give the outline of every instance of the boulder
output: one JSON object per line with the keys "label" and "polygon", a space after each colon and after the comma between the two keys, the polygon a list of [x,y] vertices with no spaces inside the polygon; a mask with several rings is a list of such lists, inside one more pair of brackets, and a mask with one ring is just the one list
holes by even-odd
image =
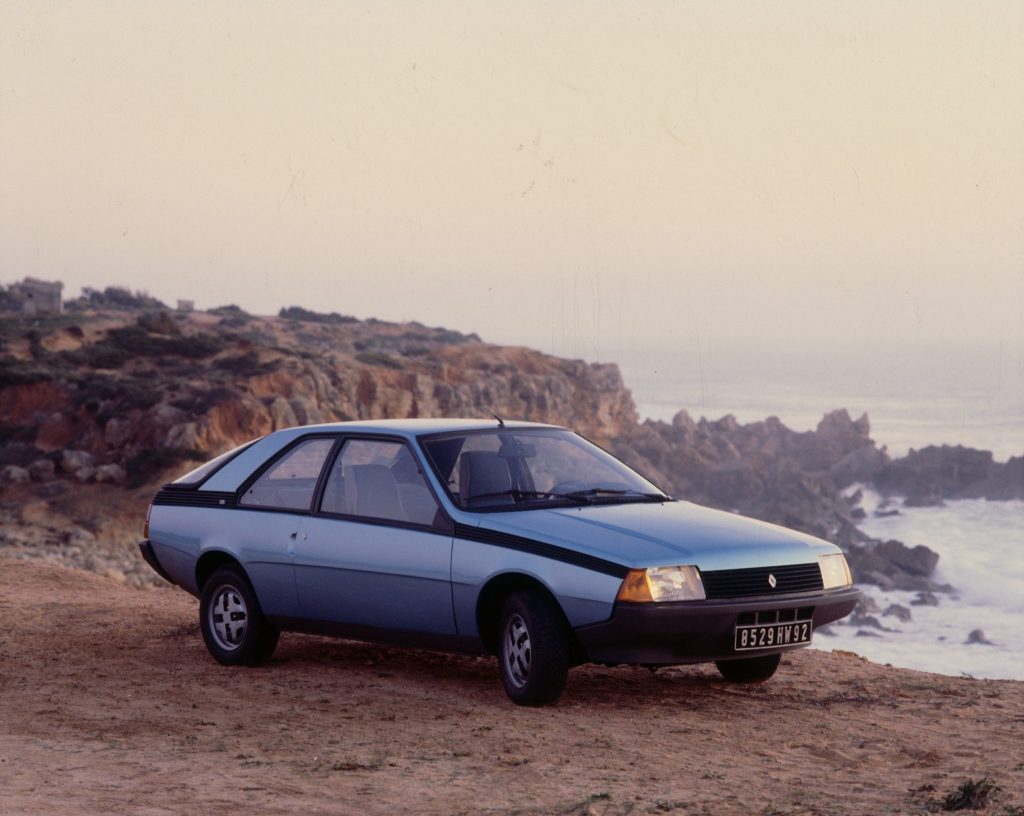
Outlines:
{"label": "boulder", "polygon": [[929,578],[938,560],[938,555],[926,547],[920,546],[909,548],[897,541],[863,543],[848,549],[847,558],[856,582],[874,584],[885,590],[898,589],[925,592],[939,589]]}
{"label": "boulder", "polygon": [[61,460],[61,470],[80,482],[86,482],[93,478],[96,470],[94,457],[86,451],[65,449],[62,453]]}
{"label": "boulder", "polygon": [[860,627],[867,627],[889,632],[897,631],[885,626],[874,616],[862,613],[860,609],[855,609],[848,621],[849,625]]}
{"label": "boulder", "polygon": [[894,579],[885,573],[878,570],[861,570],[854,572],[855,581],[858,583],[867,583],[877,586],[884,591],[891,591],[897,588]]}
{"label": "boulder", "polygon": [[916,576],[927,577],[931,575],[937,565],[939,558],[938,554],[923,545],[918,545],[910,549],[900,541],[890,540],[879,544],[874,548],[877,555],[895,565],[906,572]]}
{"label": "boulder", "polygon": [[124,418],[114,417],[107,421],[104,427],[104,441],[108,446],[116,448],[123,446],[132,436],[132,424],[130,420]]}
{"label": "boulder", "polygon": [[895,617],[900,621],[906,623],[911,622],[912,618],[911,610],[904,606],[897,604],[890,604],[882,614],[889,617]]}
{"label": "boulder", "polygon": [[174,425],[167,431],[161,444],[165,447],[185,449],[198,449],[200,444],[199,436],[200,428],[199,423],[195,422],[183,422]]}
{"label": "boulder", "polygon": [[95,481],[102,483],[122,483],[125,479],[127,474],[124,468],[117,464],[106,464],[98,467],[95,474]]}
{"label": "boulder", "polygon": [[62,452],[61,459],[61,468],[64,472],[71,473],[83,468],[89,467],[93,467],[95,463],[93,455],[86,451],[78,450],[66,449]]}
{"label": "boulder", "polygon": [[68,488],[68,483],[65,481],[50,481],[41,485],[37,491],[37,495],[42,498],[55,498],[64,494]]}
{"label": "boulder", "polygon": [[56,468],[53,461],[48,459],[42,459],[32,462],[28,467],[28,473],[33,481],[42,482],[48,482],[56,479]]}
{"label": "boulder", "polygon": [[31,477],[28,469],[15,465],[8,465],[0,468],[0,483],[9,484],[16,484],[30,481]]}

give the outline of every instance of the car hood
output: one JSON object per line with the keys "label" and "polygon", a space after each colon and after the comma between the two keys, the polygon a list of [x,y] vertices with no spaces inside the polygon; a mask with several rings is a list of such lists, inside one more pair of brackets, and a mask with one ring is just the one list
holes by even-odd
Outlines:
{"label": "car hood", "polygon": [[526,537],[579,551],[631,567],[695,564],[704,571],[712,570],[784,565],[814,562],[819,554],[840,552],[839,548],[820,539],[775,525],[683,501],[661,503],[638,502],[494,513],[476,517],[480,528]]}

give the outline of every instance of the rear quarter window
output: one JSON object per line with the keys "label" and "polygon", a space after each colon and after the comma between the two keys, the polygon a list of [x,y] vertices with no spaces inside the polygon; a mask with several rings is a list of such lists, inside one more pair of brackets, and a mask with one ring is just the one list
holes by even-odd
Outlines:
{"label": "rear quarter window", "polygon": [[311,505],[321,470],[334,444],[334,438],[316,438],[300,442],[275,462],[254,482],[247,488],[238,503],[243,506],[279,509],[308,510]]}

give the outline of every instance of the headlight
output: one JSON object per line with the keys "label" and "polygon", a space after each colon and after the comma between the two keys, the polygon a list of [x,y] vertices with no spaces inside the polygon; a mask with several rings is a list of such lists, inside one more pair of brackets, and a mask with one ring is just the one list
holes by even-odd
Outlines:
{"label": "headlight", "polygon": [[624,579],[617,596],[616,600],[620,601],[648,603],[654,602],[702,600],[706,598],[699,572],[696,566],[672,566],[630,570]]}
{"label": "headlight", "polygon": [[840,588],[852,585],[852,575],[846,560],[843,554],[819,555],[819,564],[822,576],[824,589],[831,589]]}

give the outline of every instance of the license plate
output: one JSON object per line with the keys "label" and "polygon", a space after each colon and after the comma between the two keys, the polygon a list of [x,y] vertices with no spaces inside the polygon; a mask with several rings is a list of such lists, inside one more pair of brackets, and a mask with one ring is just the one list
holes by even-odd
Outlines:
{"label": "license plate", "polygon": [[812,624],[810,620],[764,625],[737,625],[735,629],[735,651],[769,648],[789,645],[810,643],[812,636]]}

